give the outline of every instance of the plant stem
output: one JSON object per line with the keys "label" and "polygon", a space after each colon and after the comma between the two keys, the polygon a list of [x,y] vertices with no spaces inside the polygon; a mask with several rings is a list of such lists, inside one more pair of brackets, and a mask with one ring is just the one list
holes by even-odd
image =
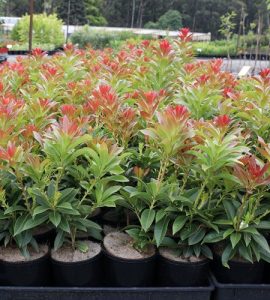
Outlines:
{"label": "plant stem", "polygon": [[75,250],[76,236],[76,228],[72,228],[71,231],[70,236],[71,234],[71,239],[72,249]]}
{"label": "plant stem", "polygon": [[189,172],[187,170],[184,174],[183,179],[182,186],[180,190],[181,194],[184,190],[184,189],[186,186],[188,180],[188,176]]}
{"label": "plant stem", "polygon": [[25,188],[24,184],[23,183],[22,178],[20,174],[20,173],[17,168],[14,168],[15,174],[18,181],[18,183],[22,192],[22,195],[28,212],[32,213],[31,208],[31,206],[28,200],[27,194]]}
{"label": "plant stem", "polygon": [[242,203],[239,209],[238,210],[237,216],[237,220],[236,227],[238,231],[240,228],[241,223],[244,211],[244,209],[246,205],[246,203],[248,199],[248,195],[249,195],[247,191],[245,195],[244,195],[242,199]]}
{"label": "plant stem", "polygon": [[196,199],[194,203],[194,208],[197,208],[199,204],[202,193],[204,190],[206,186],[208,179],[207,177],[206,179],[201,186],[201,189],[200,189]]}
{"label": "plant stem", "polygon": [[167,158],[169,157],[165,157],[163,161],[161,161],[160,170],[159,169],[158,180],[157,178],[158,182],[159,187],[160,185],[164,179],[164,178],[168,164],[169,159]]}
{"label": "plant stem", "polygon": [[81,205],[84,201],[88,195],[89,195],[96,183],[100,178],[101,177],[98,177],[94,179],[89,189],[86,190],[84,195],[82,199],[81,199],[79,204]]}

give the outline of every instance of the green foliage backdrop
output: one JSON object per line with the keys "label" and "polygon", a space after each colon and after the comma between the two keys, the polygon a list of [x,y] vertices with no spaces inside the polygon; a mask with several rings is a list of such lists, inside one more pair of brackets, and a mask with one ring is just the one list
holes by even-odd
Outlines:
{"label": "green foliage backdrop", "polygon": [[[35,43],[52,44],[56,46],[61,46],[64,42],[64,35],[62,31],[62,21],[58,19],[56,15],[50,15],[48,16],[44,14],[35,15],[34,19],[33,28],[33,42]],[[12,38],[21,42],[25,44],[28,40],[29,32],[29,16],[24,16],[17,24],[14,28],[12,32]]]}

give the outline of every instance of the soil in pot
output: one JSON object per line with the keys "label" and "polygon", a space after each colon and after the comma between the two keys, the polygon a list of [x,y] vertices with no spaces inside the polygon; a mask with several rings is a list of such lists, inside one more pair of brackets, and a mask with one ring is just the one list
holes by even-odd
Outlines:
{"label": "soil in pot", "polygon": [[29,258],[24,257],[21,253],[19,249],[11,247],[0,247],[1,273],[1,285],[22,286],[45,286],[50,284],[50,279],[51,277],[50,268],[49,249],[47,245],[39,245],[39,252],[34,251],[33,249],[29,249],[30,254]]}
{"label": "soil in pot", "polygon": [[114,226],[104,224],[103,227],[103,231],[104,235],[107,235],[112,232],[119,232],[120,228],[118,227],[112,227]]}
{"label": "soil in pot", "polygon": [[218,244],[214,249],[214,259],[212,263],[212,269],[217,279],[221,283],[244,284],[251,284],[262,283],[263,279],[265,265],[263,261],[251,263],[247,261],[240,257],[235,257],[228,263],[230,268],[227,268],[222,265],[221,257],[223,248]]}
{"label": "soil in pot", "polygon": [[133,287],[152,286],[154,283],[154,279],[156,268],[156,252],[155,247],[151,245],[143,253],[133,247],[132,238],[124,232],[112,232],[104,237],[104,244],[105,263],[104,268],[106,271],[107,276],[106,281],[106,285],[126,287]]}
{"label": "soil in pot", "polygon": [[203,257],[198,258],[194,256],[187,258],[178,255],[175,250],[163,247],[159,250],[158,267],[158,281],[159,285],[164,286],[204,286],[208,284],[209,268],[209,260]]}
{"label": "soil in pot", "polygon": [[88,247],[88,251],[84,253],[78,250],[74,250],[68,246],[64,246],[56,251],[51,252],[52,269],[54,284],[57,286],[72,286],[76,287],[89,286],[99,286],[100,284],[102,264],[102,255],[101,248],[100,244],[94,242],[87,240],[89,241],[84,241]]}

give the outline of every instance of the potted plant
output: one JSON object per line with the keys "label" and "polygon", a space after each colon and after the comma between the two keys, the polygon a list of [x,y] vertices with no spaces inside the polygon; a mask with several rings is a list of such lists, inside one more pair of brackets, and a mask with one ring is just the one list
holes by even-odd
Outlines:
{"label": "potted plant", "polygon": [[172,197],[169,197],[170,201],[165,210],[168,216],[172,221],[172,229],[173,239],[167,247],[162,247],[159,252],[161,257],[159,267],[159,274],[166,274],[166,276],[160,275],[159,280],[161,284],[168,285],[182,285],[186,286],[199,285],[206,285],[209,268],[209,261],[212,257],[212,252],[206,243],[206,239],[210,230],[218,233],[218,227],[212,223],[214,213],[216,209],[216,204],[220,191],[223,187],[224,181],[230,180],[228,171],[232,166],[236,162],[241,158],[242,152],[247,151],[238,137],[239,133],[239,129],[229,130],[231,120],[225,116],[220,116],[211,121],[193,122],[192,128],[194,133],[191,141],[185,143],[186,147],[185,151],[178,153],[178,159],[179,165],[177,169],[179,175],[177,179],[177,184],[175,190],[172,190]]}
{"label": "potted plant", "polygon": [[1,231],[0,235],[1,241],[0,253],[2,282],[7,285],[28,286],[37,286],[49,284],[50,275],[49,252],[49,247],[44,243],[39,245],[33,236],[32,230],[44,222],[44,218],[33,220],[32,215],[32,199],[27,189],[27,185],[31,183],[31,178],[27,177],[25,170],[27,165],[26,158],[28,153],[21,146],[17,146],[14,142],[9,142],[6,149],[0,148],[1,168],[1,205],[0,217],[1,223]]}
{"label": "potted plant", "polygon": [[[115,183],[127,180],[122,174],[121,161],[124,157],[120,155],[122,150],[103,141],[94,141],[90,135],[84,133],[75,120],[71,120],[65,115],[59,122],[54,124],[43,137],[37,136],[41,143],[45,158],[49,162],[51,175],[49,186],[43,189],[37,186],[32,188],[31,192],[37,204],[33,216],[44,216],[55,228],[57,233],[54,243],[54,248],[51,254],[53,276],[55,284],[62,286],[71,285],[80,286],[99,285],[101,278],[101,247],[99,243],[89,240],[88,236],[101,239],[100,226],[89,219],[95,210],[102,207],[114,207],[116,200],[121,197],[117,194],[121,187]],[[83,241],[80,237],[81,233],[85,233]]]}
{"label": "potted plant", "polygon": [[[164,239],[168,226],[169,220],[164,211],[160,210],[160,203],[165,202],[170,192],[170,185],[167,180],[166,176],[171,177],[171,175],[168,171],[177,152],[185,147],[185,141],[190,137],[191,133],[187,128],[188,112],[183,106],[170,106],[160,112],[157,112],[157,121],[153,119],[151,128],[141,130],[150,144],[144,147],[139,143],[139,157],[143,158],[144,162],[133,167],[134,177],[130,179],[133,185],[124,188],[125,201],[121,203],[136,215],[139,224],[129,224],[128,228],[126,232],[130,237],[122,233],[118,233],[119,243],[113,246],[117,252],[113,253],[115,257],[109,256],[111,268],[111,279],[121,285],[129,285],[134,286],[151,284],[154,280],[155,256],[154,244],[159,246]],[[112,233],[104,238],[104,246],[109,249],[108,241],[116,241],[116,233]],[[123,276],[121,273],[124,267],[129,270],[128,275]],[[138,270],[143,270],[144,277],[138,278]],[[127,256],[128,252],[133,255]]]}
{"label": "potted plant", "polygon": [[[164,191],[157,193],[156,186],[157,188],[156,182],[153,181],[140,188],[128,187],[124,187],[125,192],[123,192],[125,200],[120,202],[122,205],[134,213],[138,219],[138,224],[131,224],[126,228],[125,232],[118,231],[107,234],[104,238],[103,245],[104,245],[106,261],[106,268],[108,273],[107,282],[117,286],[150,286],[154,283],[156,260],[156,250],[154,244],[153,236],[151,228],[155,218],[155,211],[152,206],[156,200]],[[152,196],[153,202],[149,201]]]}
{"label": "potted plant", "polygon": [[218,225],[221,236],[220,240],[223,241],[214,246],[215,254],[216,258],[213,266],[215,274],[220,282],[227,283],[261,283],[263,278],[264,261],[269,262],[270,254],[270,249],[267,241],[265,237],[265,229],[269,230],[269,225],[266,220],[269,213],[269,208],[267,202],[264,198],[266,194],[267,186],[270,182],[270,178],[267,174],[269,166],[260,160],[254,154],[243,156],[240,164],[235,165],[233,175],[236,179],[236,184],[230,198],[227,196],[222,203],[224,211],[220,213],[214,223]]}

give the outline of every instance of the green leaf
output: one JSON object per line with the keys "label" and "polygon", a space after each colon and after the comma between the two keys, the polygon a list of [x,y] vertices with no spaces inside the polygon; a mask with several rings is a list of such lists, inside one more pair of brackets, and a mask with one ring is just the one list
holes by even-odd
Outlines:
{"label": "green leaf", "polygon": [[177,247],[177,244],[175,240],[171,238],[167,237],[164,237],[162,241],[160,246],[164,247],[175,248]]}
{"label": "green leaf", "polygon": [[72,205],[68,202],[63,202],[65,203],[62,203],[58,205],[57,204],[57,208],[62,208],[68,210],[73,210],[73,209]]}
{"label": "green leaf", "polygon": [[49,215],[49,219],[56,228],[57,228],[61,221],[61,215],[57,212],[51,212]]}
{"label": "green leaf", "polygon": [[249,244],[252,250],[255,255],[257,261],[259,261],[261,258],[261,253],[263,252],[267,253],[261,249],[258,249],[257,244],[252,241],[253,242],[249,242],[251,243]]}
{"label": "green leaf", "polygon": [[221,258],[223,266],[224,266],[228,268],[229,268],[228,261],[230,260],[232,253],[232,248],[230,244],[225,248],[225,249],[222,254],[222,257]]}
{"label": "green leaf", "polygon": [[40,251],[39,250],[38,244],[34,238],[32,238],[30,242],[31,245],[36,252]]}
{"label": "green leaf", "polygon": [[221,219],[221,220],[214,221],[215,224],[220,225],[233,225],[233,221],[229,220],[225,220]]}
{"label": "green leaf", "polygon": [[59,223],[59,228],[65,232],[70,233],[70,228],[69,224],[65,218],[62,218],[60,224]]}
{"label": "green leaf", "polygon": [[62,191],[61,192],[61,196],[59,200],[59,204],[62,204],[68,202],[70,203],[71,202],[74,200],[78,192],[76,189],[72,188],[68,188]]}
{"label": "green leaf", "polygon": [[223,234],[223,239],[225,239],[229,236],[234,232],[234,228],[230,228],[226,230]]}
{"label": "green leaf", "polygon": [[48,210],[50,209],[47,207],[46,207],[39,206],[35,208],[33,213],[33,217],[34,217],[39,214],[41,214],[47,211]]}
{"label": "green leaf", "polygon": [[204,256],[210,259],[213,259],[213,254],[211,250],[207,245],[204,245],[201,247],[201,251]]}
{"label": "green leaf", "polygon": [[[260,258],[262,259],[268,263],[270,263],[270,253],[267,252],[262,250],[260,253]],[[259,261],[258,258],[257,260]]]}
{"label": "green leaf", "polygon": [[198,228],[196,225],[192,224],[192,225],[188,227],[184,227],[180,232],[180,237],[182,241],[184,241],[190,237],[194,235],[194,234]]}
{"label": "green leaf", "polygon": [[34,218],[32,218],[26,221],[22,229],[22,232],[36,227],[46,222],[48,218],[49,217],[46,215],[41,216],[39,215]]}
{"label": "green leaf", "polygon": [[204,244],[209,243],[216,243],[222,240],[223,240],[223,233],[221,232],[219,233],[215,232],[211,232],[207,234],[204,238],[202,243]]}
{"label": "green leaf", "polygon": [[175,220],[173,224],[173,235],[174,235],[181,230],[184,226],[188,218],[185,216],[178,216]]}
{"label": "green leaf", "polygon": [[250,233],[254,235],[259,235],[260,234],[256,228],[252,227],[247,227],[241,230],[243,232]]}
{"label": "green leaf", "polygon": [[130,229],[124,231],[131,237],[136,240],[136,238],[137,240],[140,234],[140,229],[138,228],[133,228],[131,229]]}
{"label": "green leaf", "polygon": [[251,241],[251,235],[248,233],[244,233],[244,241],[247,248],[250,243]]}
{"label": "green leaf", "polygon": [[105,199],[116,193],[121,189],[121,186],[113,186],[111,187],[106,189],[103,194],[103,200],[107,200]]}
{"label": "green leaf", "polygon": [[116,202],[123,199],[120,195],[114,195],[112,196],[111,196],[107,198],[105,199],[107,200],[100,202],[102,203],[98,203],[96,207],[116,207]]}
{"label": "green leaf", "polygon": [[224,201],[224,207],[229,218],[232,220],[234,219],[236,212],[236,210],[232,203],[228,201]]}
{"label": "green leaf", "polygon": [[241,234],[237,232],[236,233],[232,233],[230,236],[230,240],[232,245],[233,250],[234,249],[241,239]]}
{"label": "green leaf", "polygon": [[154,236],[156,243],[156,244],[158,248],[161,244],[167,232],[169,222],[169,218],[163,218],[162,220],[155,224],[154,232]]}
{"label": "green leaf", "polygon": [[18,205],[13,205],[15,206],[11,206],[6,209],[5,208],[4,215],[5,215],[18,211],[23,211],[26,209],[22,206]]}
{"label": "green leaf", "polygon": [[195,245],[200,242],[201,242],[205,235],[206,231],[204,228],[199,228],[194,234],[189,237],[188,242],[189,245]]}
{"label": "green leaf", "polygon": [[107,177],[109,178],[105,178],[111,181],[121,182],[125,183],[123,182],[129,182],[128,178],[124,177],[126,176],[120,175],[115,175],[111,176]]}
{"label": "green leaf", "polygon": [[144,231],[147,232],[148,230],[151,226],[155,218],[155,211],[151,209],[145,209],[142,213],[140,220],[140,222]]}
{"label": "green leaf", "polygon": [[65,236],[63,231],[61,229],[57,234],[57,235],[54,242],[54,251],[58,250],[58,249],[63,245]]}
{"label": "green leaf", "polygon": [[80,252],[85,253],[89,250],[89,249],[88,245],[84,242],[80,241],[77,241],[75,247],[76,245],[76,247]]}
{"label": "green leaf", "polygon": [[102,228],[96,223],[88,219],[82,219],[78,220],[81,224],[87,228],[91,228],[97,230],[102,230]]}
{"label": "green leaf", "polygon": [[267,252],[270,253],[270,249],[267,241],[262,235],[253,235],[252,237],[255,242],[263,249]]}
{"label": "green leaf", "polygon": [[55,194],[55,182],[51,181],[49,185],[47,190],[47,194],[49,198],[53,198]]}
{"label": "green leaf", "polygon": [[261,221],[257,226],[256,224],[256,228],[261,229],[270,229],[270,221]]}
{"label": "green leaf", "polygon": [[115,175],[119,175],[123,173],[123,169],[119,166],[114,166],[113,168],[109,168],[109,170],[108,170],[111,174]]}
{"label": "green leaf", "polygon": [[252,263],[253,263],[253,260],[251,250],[249,247],[245,247],[244,245],[240,245],[239,249],[239,253],[241,257],[242,257],[248,261]]}
{"label": "green leaf", "polygon": [[158,222],[165,217],[166,213],[166,211],[164,210],[159,210],[156,214],[156,222]]}
{"label": "green leaf", "polygon": [[63,202],[65,203],[62,203],[58,205],[57,206],[57,210],[62,213],[65,214],[73,215],[77,216],[75,215],[80,215],[80,214],[77,210],[73,208],[71,204],[67,202]]}
{"label": "green leaf", "polygon": [[39,206],[35,208],[33,213],[33,217],[34,217],[45,212],[46,211],[50,209],[47,207],[46,207]]}
{"label": "green leaf", "polygon": [[23,228],[26,222],[29,218],[29,215],[21,215],[23,216],[19,216],[14,225],[14,236],[15,236],[22,232],[23,230]]}

